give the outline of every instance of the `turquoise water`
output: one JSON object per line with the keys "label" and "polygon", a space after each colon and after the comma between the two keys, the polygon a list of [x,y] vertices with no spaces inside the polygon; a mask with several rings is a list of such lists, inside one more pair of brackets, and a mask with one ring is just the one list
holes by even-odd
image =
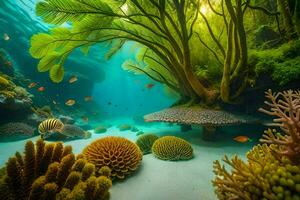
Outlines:
{"label": "turquoise water", "polygon": [[[112,136],[124,137],[133,142],[137,141],[139,131],[146,133],[152,133],[161,136],[173,135],[188,140],[194,149],[194,158],[188,161],[180,162],[174,162],[158,160],[151,154],[143,156],[141,167],[134,175],[123,182],[114,182],[111,191],[111,200],[149,200],[182,199],[186,200],[205,199],[210,200],[217,199],[211,183],[213,178],[212,165],[213,161],[222,158],[224,154],[231,155],[237,154],[244,159],[246,153],[260,138],[263,128],[259,126],[243,126],[227,127],[217,131],[216,141],[204,141],[201,136],[204,128],[195,125],[191,131],[183,132],[178,124],[158,123],[145,123],[143,119],[144,115],[170,107],[178,100],[178,96],[171,93],[166,92],[164,86],[143,75],[135,75],[122,69],[123,62],[129,59],[135,59],[139,46],[132,42],[127,42],[121,50],[109,60],[105,60],[105,53],[108,49],[108,45],[98,45],[93,47],[88,55],[84,55],[79,50],[72,53],[65,65],[65,77],[62,83],[58,84],[51,82],[48,73],[41,73],[37,71],[37,61],[30,56],[29,51],[30,38],[34,33],[47,32],[48,28],[52,26],[44,23],[35,15],[34,9],[36,0],[0,0],[0,36],[5,35],[9,36],[10,40],[0,39],[0,51],[12,64],[14,71],[11,76],[16,83],[32,94],[32,107],[37,108],[49,105],[55,118],[61,115],[70,117],[75,121],[75,125],[90,133],[92,137],[86,138],[63,138],[64,145],[71,145],[75,154],[79,154],[89,144],[97,139]],[[16,151],[23,152],[25,143],[29,140],[36,141],[40,138],[37,130],[32,136],[25,139],[0,140],[0,166],[3,167],[7,161]],[[10,122],[22,121],[29,124],[36,129],[39,126],[27,118],[30,109],[7,111],[1,112],[1,125]],[[240,135],[247,135],[253,142],[243,143],[234,142],[233,138]],[[117,127],[121,125],[129,125],[136,128],[138,132],[131,130],[122,131]],[[96,133],[94,129],[101,125],[107,128],[105,133]],[[70,85],[69,80],[73,75],[79,79]],[[66,102],[71,99],[75,100],[75,104],[67,107]],[[31,83],[38,83],[32,88],[27,87]],[[44,92],[38,91],[37,87],[44,87]],[[85,97],[90,97],[93,99],[85,102]],[[55,138],[47,141],[55,141]],[[152,87],[147,87],[152,83]]]}

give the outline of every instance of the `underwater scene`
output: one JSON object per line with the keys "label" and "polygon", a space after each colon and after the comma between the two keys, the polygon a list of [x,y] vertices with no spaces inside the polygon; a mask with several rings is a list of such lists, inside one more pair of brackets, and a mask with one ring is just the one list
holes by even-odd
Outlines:
{"label": "underwater scene", "polygon": [[0,0],[0,200],[300,200],[300,0]]}

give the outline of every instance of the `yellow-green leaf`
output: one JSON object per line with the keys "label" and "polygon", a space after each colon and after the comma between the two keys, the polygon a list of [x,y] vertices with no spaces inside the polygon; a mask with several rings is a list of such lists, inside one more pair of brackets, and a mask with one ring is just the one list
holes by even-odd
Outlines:
{"label": "yellow-green leaf", "polygon": [[51,67],[50,72],[50,78],[53,82],[58,83],[62,81],[64,76],[64,70],[63,66],[59,65],[55,65]]}
{"label": "yellow-green leaf", "polygon": [[45,72],[50,70],[52,66],[53,66],[58,63],[59,58],[59,54],[57,53],[53,53],[49,54],[43,57],[40,61],[38,65],[38,67],[37,67],[39,72]]}

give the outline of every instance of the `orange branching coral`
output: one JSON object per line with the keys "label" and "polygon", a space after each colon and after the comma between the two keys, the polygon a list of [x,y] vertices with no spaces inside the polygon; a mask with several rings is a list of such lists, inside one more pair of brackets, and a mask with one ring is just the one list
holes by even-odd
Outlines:
{"label": "orange branching coral", "polygon": [[123,179],[127,175],[131,173],[136,170],[139,166],[141,162],[142,158],[142,154],[138,146],[134,143],[125,138],[119,137],[115,137],[105,137],[97,140],[93,142],[84,149],[83,154],[86,159],[90,162],[94,164],[99,169],[104,166],[108,166],[112,170],[111,174],[112,178],[116,178]]}
{"label": "orange branching coral", "polygon": [[223,161],[230,166],[231,172],[226,169],[219,161],[214,161],[214,172],[217,176],[213,181],[213,185],[215,186],[217,195],[220,200],[260,200],[290,199],[299,199],[300,189],[300,165],[294,165],[287,157],[283,157],[279,160],[273,155],[270,148],[266,144],[255,146],[247,155],[247,162],[244,161],[236,156],[230,159],[226,155]]}
{"label": "orange branching coral", "polygon": [[275,144],[279,148],[273,148],[273,151],[278,157],[285,156],[289,157],[292,161],[296,163],[300,163],[300,90],[296,91],[289,90],[282,92],[274,93],[270,90],[266,91],[266,96],[269,101],[265,101],[265,104],[269,106],[271,110],[267,110],[263,108],[258,109],[264,113],[276,117],[271,125],[278,127],[285,133],[284,135],[276,134],[276,131],[270,129],[265,132],[261,141],[268,144]]}

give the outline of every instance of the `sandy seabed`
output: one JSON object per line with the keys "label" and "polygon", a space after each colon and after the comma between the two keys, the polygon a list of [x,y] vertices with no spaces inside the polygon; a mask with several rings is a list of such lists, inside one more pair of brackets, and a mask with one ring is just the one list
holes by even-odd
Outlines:
{"label": "sandy seabed", "polygon": [[[142,164],[137,172],[122,182],[114,182],[111,192],[111,200],[217,200],[211,181],[214,176],[212,171],[213,161],[219,159],[223,158],[224,154],[230,155],[237,154],[244,158],[245,153],[250,149],[253,144],[243,144],[235,143],[228,139],[214,142],[206,142],[201,139],[201,129],[196,129],[183,133],[180,130],[179,126],[170,126],[158,123],[150,126],[135,126],[146,133],[154,133],[160,136],[167,135],[174,135],[186,139],[192,144],[194,151],[194,158],[187,161],[163,161],[156,158],[151,154],[145,155],[143,158]],[[82,139],[65,142],[65,144],[72,145],[74,154],[80,153],[85,146],[97,138],[108,136],[120,136],[125,137],[134,142],[137,138],[136,133],[129,131],[120,132],[114,125],[104,134],[92,134],[92,137],[86,140]],[[4,165],[8,158],[18,151],[22,152],[24,149],[24,145],[27,140],[5,143],[0,143],[0,166]],[[39,137],[35,137],[30,140],[35,140]]]}

